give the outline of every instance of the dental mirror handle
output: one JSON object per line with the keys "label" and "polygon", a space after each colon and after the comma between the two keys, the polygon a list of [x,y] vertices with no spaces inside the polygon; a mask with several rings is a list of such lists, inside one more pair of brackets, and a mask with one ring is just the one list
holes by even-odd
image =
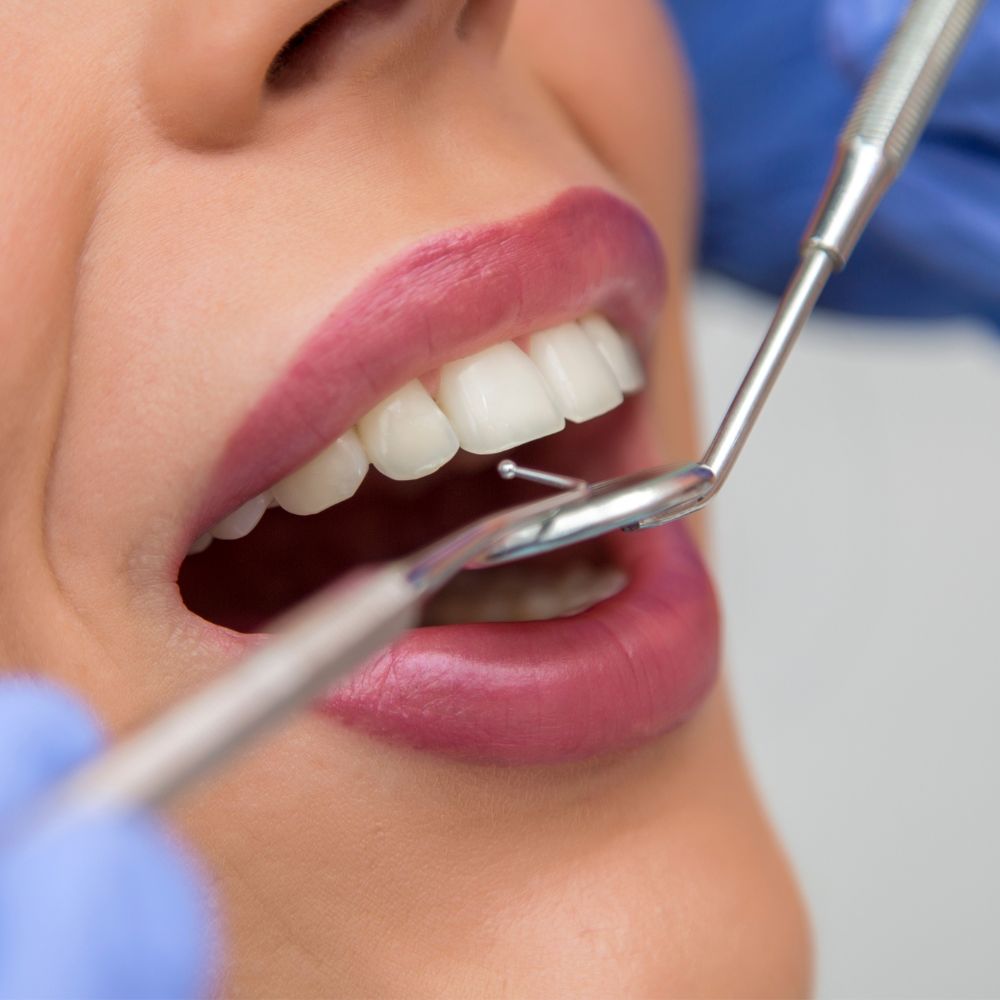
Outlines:
{"label": "dental mirror handle", "polygon": [[731,471],[797,339],[831,274],[844,267],[875,209],[911,155],[985,0],[913,0],[864,88],[839,139],[832,171],[802,242],[800,262],[779,305],[773,321],[701,463],[716,477],[711,494],[717,493]]}
{"label": "dental mirror handle", "polygon": [[65,817],[160,806],[175,792],[219,765],[291,713],[335,684],[355,667],[416,622],[420,605],[406,565],[392,563],[357,571],[318,594],[275,623],[275,635],[233,669],[121,741],[75,773],[20,824],[26,829]]}
{"label": "dental mirror handle", "polygon": [[561,493],[484,516],[404,559],[358,569],[273,622],[273,636],[225,674],[114,745],[95,761],[84,765],[20,822],[15,834],[64,817],[159,806],[177,792],[215,768],[342,679],[365,660],[417,623],[425,601],[504,534],[588,492],[590,486],[582,481],[560,480]]}
{"label": "dental mirror handle", "polygon": [[844,267],[877,205],[908,160],[923,131],[985,0],[913,0],[862,92],[839,139],[835,163],[823,195],[804,238],[804,247],[822,249],[834,259],[836,271]]}

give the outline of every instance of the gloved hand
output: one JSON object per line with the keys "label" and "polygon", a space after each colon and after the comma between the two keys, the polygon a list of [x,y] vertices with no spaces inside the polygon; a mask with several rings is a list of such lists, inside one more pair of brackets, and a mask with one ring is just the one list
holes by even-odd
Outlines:
{"label": "gloved hand", "polygon": [[209,986],[209,965],[214,952],[206,891],[190,862],[152,817],[138,814],[73,822],[36,839],[9,837],[9,822],[31,801],[100,747],[99,734],[92,719],[69,697],[50,687],[23,680],[0,681],[0,998],[183,998],[203,995]]}
{"label": "gloved hand", "polygon": [[[862,84],[907,4],[902,0],[667,0],[691,60],[702,130],[706,199],[702,252],[703,264],[767,291],[780,292],[794,267],[798,243],[831,164],[835,139]],[[970,313],[1000,320],[1000,0],[988,1],[924,137],[903,174],[874,217],[846,270],[832,280],[823,301],[826,306],[876,314],[934,316]]]}

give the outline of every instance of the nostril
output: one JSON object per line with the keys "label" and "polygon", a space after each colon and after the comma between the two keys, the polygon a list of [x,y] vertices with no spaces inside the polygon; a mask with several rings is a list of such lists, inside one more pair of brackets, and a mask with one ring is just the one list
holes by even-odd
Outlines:
{"label": "nostril", "polygon": [[339,0],[299,29],[282,46],[268,68],[266,79],[268,87],[274,90],[291,89],[317,78],[330,57],[334,45],[395,13],[409,0]]}
{"label": "nostril", "polygon": [[303,78],[303,61],[308,59],[310,46],[317,47],[318,42],[322,41],[321,35],[330,28],[336,12],[351,4],[352,0],[346,0],[344,3],[329,8],[304,25],[284,43],[268,67],[266,81],[268,86],[277,89],[290,86]]}

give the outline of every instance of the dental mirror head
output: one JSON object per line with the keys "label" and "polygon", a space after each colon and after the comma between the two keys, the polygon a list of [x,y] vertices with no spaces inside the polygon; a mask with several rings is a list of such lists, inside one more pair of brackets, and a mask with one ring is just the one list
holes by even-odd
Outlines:
{"label": "dental mirror head", "polygon": [[[618,530],[636,530],[659,526],[694,512],[708,501],[718,481],[711,469],[698,463],[672,469],[662,468],[591,484],[563,504],[522,521],[489,550],[469,564],[469,568],[483,568],[528,558],[594,538]],[[509,458],[498,464],[498,472],[503,479],[520,479],[562,490],[581,488],[581,480],[519,466]]]}

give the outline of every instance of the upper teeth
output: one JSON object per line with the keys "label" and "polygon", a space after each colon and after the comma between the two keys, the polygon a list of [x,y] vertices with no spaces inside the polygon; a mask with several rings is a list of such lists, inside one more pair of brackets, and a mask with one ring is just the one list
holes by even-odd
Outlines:
{"label": "upper teeth", "polygon": [[291,513],[306,515],[317,513],[353,495],[365,477],[369,464],[369,457],[352,428],[303,466],[279,482],[273,489],[273,495],[278,504]]}
{"label": "upper teeth", "polygon": [[249,534],[274,500],[287,511],[301,515],[315,514],[354,495],[371,465],[393,480],[410,480],[429,475],[449,461],[460,448],[476,454],[494,454],[562,430],[566,420],[582,423],[619,406],[624,396],[642,389],[645,377],[633,346],[604,318],[596,315],[537,333],[528,338],[525,350],[509,340],[443,366],[438,375],[436,392],[432,395],[419,380],[411,381],[376,405],[350,430],[300,468],[223,519],[192,546],[192,552],[203,551],[211,537],[231,540]]}

